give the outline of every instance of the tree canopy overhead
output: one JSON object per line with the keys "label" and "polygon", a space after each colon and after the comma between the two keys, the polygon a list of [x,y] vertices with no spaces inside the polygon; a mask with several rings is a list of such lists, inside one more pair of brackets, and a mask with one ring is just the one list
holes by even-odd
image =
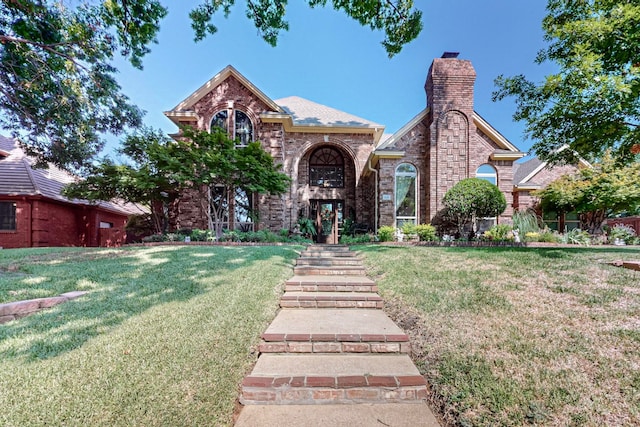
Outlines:
{"label": "tree canopy overhead", "polygon": [[[104,133],[118,134],[129,128],[138,128],[142,122],[142,113],[121,91],[112,62],[117,55],[123,55],[134,67],[142,68],[142,59],[156,40],[161,20],[167,15],[167,9],[160,0],[114,0],[78,2],[59,2],[48,0],[0,0],[0,126],[19,136],[24,149],[42,162],[51,162],[66,169],[79,169],[102,149]],[[403,45],[416,38],[421,29],[420,12],[414,9],[412,0],[332,0],[331,5],[366,26],[383,31],[386,38],[382,43],[390,56],[399,52]],[[289,28],[285,18],[287,0],[246,0],[246,14],[269,44],[275,45],[280,31]],[[217,14],[228,16],[236,0],[201,0],[190,14],[196,42],[217,31],[213,21]],[[328,0],[307,0],[309,7],[326,6]]]}
{"label": "tree canopy overhead", "polygon": [[[546,62],[556,64],[558,72],[547,76],[543,82],[534,83],[522,75],[511,77],[500,76],[496,80],[498,89],[494,94],[494,100],[514,95],[517,105],[514,119],[525,122],[525,134],[533,140],[533,148],[539,157],[552,162],[575,161],[576,154],[592,162],[601,158],[608,149],[619,162],[631,162],[640,151],[640,0],[547,0],[547,15],[543,21],[544,37],[549,46],[539,52],[535,62],[540,64]],[[558,150],[566,143],[572,150]]]}

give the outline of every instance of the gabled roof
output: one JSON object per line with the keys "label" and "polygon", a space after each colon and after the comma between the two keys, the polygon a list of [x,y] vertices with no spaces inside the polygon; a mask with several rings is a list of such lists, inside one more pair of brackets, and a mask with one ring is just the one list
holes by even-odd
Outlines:
{"label": "gabled roof", "polygon": [[[491,154],[491,158],[495,160],[515,160],[523,157],[527,154],[521,151],[480,116],[477,112],[474,111],[473,120],[475,125],[479,129],[493,141],[499,147]],[[425,119],[429,112],[429,108],[425,108],[394,134],[380,143],[373,152],[374,156],[378,155],[384,152],[390,151],[394,151],[394,145],[399,141],[419,123]]]}
{"label": "gabled roof", "polygon": [[[537,174],[548,167],[548,162],[542,160],[537,157],[535,157],[527,161],[519,164],[515,164],[516,168],[514,171],[514,187],[522,190],[525,189],[540,188],[541,184],[534,181]],[[585,160],[579,157],[578,167],[591,167],[591,164]],[[565,145],[557,151],[562,151],[569,148],[568,145]]]}
{"label": "gabled roof", "polygon": [[279,106],[232,66],[228,65],[193,93],[182,101],[171,110],[164,112],[165,115],[177,124],[179,119],[190,118],[195,118],[196,114],[192,108],[196,103],[230,77],[232,76],[264,103],[273,111],[278,112],[283,112]]}
{"label": "gabled roof", "polygon": [[262,121],[268,123],[282,123],[286,132],[332,133],[368,133],[373,134],[374,142],[377,142],[384,132],[384,126],[348,113],[296,96],[276,100],[283,112],[278,114],[269,112],[259,115]]}
{"label": "gabled roof", "polygon": [[102,202],[92,203],[87,200],[69,199],[60,194],[65,185],[74,182],[77,178],[69,173],[50,164],[47,168],[34,168],[35,161],[20,148],[17,140],[0,135],[0,151],[9,154],[0,160],[0,196],[39,196],[60,202],[81,205],[90,205],[127,215],[143,213],[142,209],[134,204],[115,202]]}

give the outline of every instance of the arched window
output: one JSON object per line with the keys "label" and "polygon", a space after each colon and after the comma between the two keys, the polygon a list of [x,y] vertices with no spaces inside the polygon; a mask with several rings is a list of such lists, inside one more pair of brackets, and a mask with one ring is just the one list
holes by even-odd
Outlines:
{"label": "arched window", "polygon": [[239,110],[235,110],[235,133],[234,138],[238,140],[237,146],[245,146],[253,141],[253,126],[247,114]]}
{"label": "arched window", "polygon": [[[232,110],[222,110],[214,114],[211,122],[210,129],[217,127],[228,131],[231,127],[234,131],[228,135],[233,139],[237,139],[237,147],[245,146],[252,142],[254,136],[253,125],[248,115],[240,110],[234,109]],[[229,112],[232,111],[233,123],[233,127],[230,126],[230,119]]]}
{"label": "arched window", "polygon": [[488,164],[482,164],[476,171],[476,177],[481,179],[485,179],[495,185],[497,185],[497,173],[494,167]]}
{"label": "arched window", "polygon": [[228,131],[228,111],[226,110],[222,110],[215,114],[212,119],[210,129],[212,129],[216,127],[220,128],[226,131]]}
{"label": "arched window", "polygon": [[310,185],[314,186],[332,188],[344,188],[344,160],[342,155],[337,149],[330,147],[321,147],[313,152],[309,161],[309,167]]}
{"label": "arched window", "polygon": [[408,223],[417,224],[417,170],[413,165],[406,163],[402,163],[396,168],[395,175],[395,201],[396,227],[401,228],[403,224]]}

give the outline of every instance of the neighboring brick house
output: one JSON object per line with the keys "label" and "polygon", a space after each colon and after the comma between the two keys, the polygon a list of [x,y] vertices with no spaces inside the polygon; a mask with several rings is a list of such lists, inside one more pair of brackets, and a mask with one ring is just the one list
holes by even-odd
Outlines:
{"label": "neighboring brick house", "polygon": [[134,206],[109,202],[90,203],[86,201],[70,200],[59,194],[64,185],[75,180],[73,176],[53,166],[43,169],[32,168],[34,161],[19,148],[16,140],[0,136],[0,247],[7,248],[54,246],[116,246],[124,243],[126,237],[124,229],[129,215],[143,212]]}
{"label": "neighboring brick house", "polygon": [[[518,168],[514,162],[525,155],[473,110],[474,85],[476,74],[470,61],[458,59],[456,54],[446,53],[433,61],[426,79],[426,108],[393,135],[384,135],[384,126],[298,97],[272,100],[232,67],[228,66],[165,115],[179,126],[188,125],[205,131],[217,126],[227,129],[232,137],[238,137],[241,144],[258,139],[292,181],[290,191],[279,197],[257,196],[238,191],[231,200],[224,201],[229,210],[225,226],[231,229],[292,229],[301,215],[312,218],[320,228],[318,242],[336,242],[342,221],[349,216],[362,227],[374,230],[383,225],[400,225],[405,222],[429,223],[442,207],[442,199],[447,190],[463,178],[476,176],[490,180],[500,188],[509,205],[498,221],[509,220],[515,207],[523,207],[523,195],[514,189],[514,171]],[[194,199],[194,194],[186,194],[170,208],[170,223],[173,228],[207,228],[205,205]],[[212,203],[222,203],[212,190]],[[250,210],[257,212],[253,219],[246,213]]]}
{"label": "neighboring brick house", "polygon": [[535,197],[532,192],[542,189],[562,176],[576,173],[580,167],[592,167],[589,163],[581,159],[577,166],[571,165],[564,165],[552,166],[536,157],[525,162],[514,164],[513,207],[515,211],[530,208],[534,208],[537,214],[541,216],[545,224],[552,230],[563,231],[580,227],[579,215],[575,212],[560,213],[551,211],[547,212],[543,212],[539,207],[539,198]]}

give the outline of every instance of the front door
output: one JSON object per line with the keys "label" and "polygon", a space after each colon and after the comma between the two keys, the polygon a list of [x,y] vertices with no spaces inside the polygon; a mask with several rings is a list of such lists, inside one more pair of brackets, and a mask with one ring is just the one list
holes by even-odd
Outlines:
{"label": "front door", "polygon": [[311,203],[312,209],[312,213],[315,213],[317,236],[317,243],[333,244],[337,244],[339,240],[339,236],[338,232],[340,224],[342,223],[344,202],[340,200],[313,200]]}

